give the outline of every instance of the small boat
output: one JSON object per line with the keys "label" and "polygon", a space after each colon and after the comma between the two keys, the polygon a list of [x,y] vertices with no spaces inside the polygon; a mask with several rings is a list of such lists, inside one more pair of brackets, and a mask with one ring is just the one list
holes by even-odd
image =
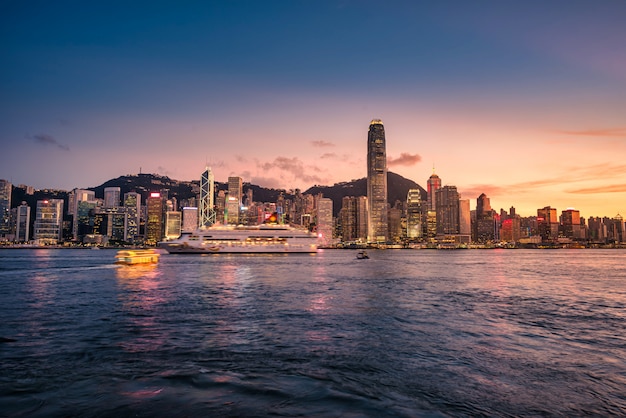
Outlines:
{"label": "small boat", "polygon": [[134,250],[122,250],[117,252],[116,259],[116,264],[132,265],[136,264],[157,263],[159,259],[160,254],[156,251],[152,249],[138,249]]}
{"label": "small boat", "polygon": [[369,257],[366,251],[363,250],[358,252],[356,258],[359,259],[369,259]]}

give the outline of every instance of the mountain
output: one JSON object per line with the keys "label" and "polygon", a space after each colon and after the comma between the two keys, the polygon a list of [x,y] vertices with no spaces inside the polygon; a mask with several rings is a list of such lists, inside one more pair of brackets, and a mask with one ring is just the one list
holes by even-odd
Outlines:
{"label": "mountain", "polygon": [[[105,187],[120,187],[122,197],[126,192],[134,191],[140,193],[144,202],[152,192],[168,189],[168,198],[174,197],[179,201],[196,197],[199,189],[199,181],[178,181],[165,176],[150,174],[139,174],[122,176],[108,181],[98,186],[89,188],[95,192],[96,197],[103,198]],[[365,177],[357,180],[337,183],[332,186],[313,186],[302,193],[309,194],[321,194],[333,200],[333,214],[337,216],[342,204],[342,198],[346,196],[367,196],[367,181]],[[420,189],[422,196],[422,200],[426,199],[426,191],[415,182],[392,172],[388,172],[388,200],[392,207],[396,200],[405,201],[409,189]],[[266,188],[248,183],[243,184],[244,193],[250,187],[253,192],[253,200],[264,202],[275,202],[281,194],[288,199],[294,199],[294,192],[290,190]],[[21,194],[15,195],[12,203],[13,207],[17,206],[21,200],[27,200],[33,208],[36,204],[36,198],[47,197],[58,197],[67,199],[65,191],[61,196],[55,196],[50,192],[46,193],[37,191],[37,196],[25,196]],[[215,182],[215,190],[227,190],[227,183]],[[20,191],[14,189],[14,193]]]}
{"label": "mountain", "polygon": [[[342,198],[348,196],[367,196],[367,179],[366,177],[348,182],[337,183],[332,186],[314,186],[303,192],[309,194],[316,194],[320,193],[333,200],[333,215],[337,216],[342,205]],[[413,181],[392,172],[387,172],[388,198],[388,202],[393,207],[395,200],[406,201],[407,195],[409,189],[420,189],[422,200],[427,200],[427,191]]]}

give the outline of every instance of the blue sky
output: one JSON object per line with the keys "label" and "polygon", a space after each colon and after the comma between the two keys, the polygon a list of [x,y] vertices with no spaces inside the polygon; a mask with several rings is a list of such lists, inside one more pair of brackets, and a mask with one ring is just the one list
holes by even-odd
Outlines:
{"label": "blue sky", "polygon": [[466,198],[474,199],[485,191],[496,207],[516,206],[529,215],[545,205],[580,208],[584,216],[626,213],[626,1],[608,1],[442,2],[294,1],[272,2],[103,2],[5,2],[0,5],[0,38],[2,49],[0,72],[0,142],[4,150],[0,177],[41,188],[89,187],[126,173],[153,172],[184,180],[197,179],[208,162],[220,182],[233,174],[266,187],[306,188],[314,184],[329,184],[365,176],[366,135],[370,119],[381,118],[385,124],[390,170],[424,185],[434,166],[445,184],[455,184]]}

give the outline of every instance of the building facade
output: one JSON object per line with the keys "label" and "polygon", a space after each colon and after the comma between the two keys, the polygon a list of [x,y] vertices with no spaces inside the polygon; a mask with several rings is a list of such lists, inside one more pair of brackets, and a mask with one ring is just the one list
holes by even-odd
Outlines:
{"label": "building facade", "polygon": [[239,216],[240,209],[242,205],[242,177],[228,177],[228,194],[226,204],[226,223],[236,225],[240,223]]}
{"label": "building facade", "polygon": [[206,170],[201,174],[199,204],[199,227],[208,227],[217,222],[214,201],[215,196],[214,181],[214,176],[210,168],[206,166]]}
{"label": "building facade", "polygon": [[57,244],[61,241],[62,237],[63,207],[63,199],[49,199],[47,200],[41,200],[37,201],[36,216],[34,227],[34,238],[40,245],[53,245]]}
{"label": "building facade", "polygon": [[373,242],[386,242],[388,239],[388,228],[387,179],[386,144],[384,127],[382,121],[378,119],[375,119],[370,123],[368,135],[367,166],[367,193],[369,214],[368,221],[368,241]]}
{"label": "building facade", "polygon": [[12,184],[6,180],[0,179],[0,240],[6,239],[11,232],[11,202]]}

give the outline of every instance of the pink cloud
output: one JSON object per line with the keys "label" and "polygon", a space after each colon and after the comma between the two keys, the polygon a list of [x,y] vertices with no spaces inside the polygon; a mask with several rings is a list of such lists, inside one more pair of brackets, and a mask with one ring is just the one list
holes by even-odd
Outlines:
{"label": "pink cloud", "polygon": [[392,166],[412,166],[416,164],[421,161],[421,156],[417,154],[401,153],[398,158],[388,157],[387,160],[387,165],[391,167]]}
{"label": "pink cloud", "polygon": [[332,143],[327,141],[321,140],[314,140],[316,141],[311,141],[311,144],[315,147],[323,148],[326,147],[333,147],[336,145]]}

